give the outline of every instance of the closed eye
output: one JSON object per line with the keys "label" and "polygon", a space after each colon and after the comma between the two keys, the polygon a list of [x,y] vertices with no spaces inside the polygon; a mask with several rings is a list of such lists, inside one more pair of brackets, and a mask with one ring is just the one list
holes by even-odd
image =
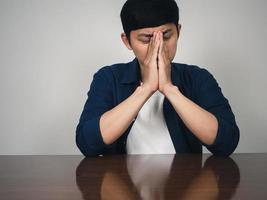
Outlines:
{"label": "closed eye", "polygon": [[151,36],[143,36],[145,37],[141,37],[140,40],[141,42],[145,43],[149,43],[151,39]]}
{"label": "closed eye", "polygon": [[166,40],[170,39],[172,35],[173,34],[169,32],[163,35],[163,39]]}

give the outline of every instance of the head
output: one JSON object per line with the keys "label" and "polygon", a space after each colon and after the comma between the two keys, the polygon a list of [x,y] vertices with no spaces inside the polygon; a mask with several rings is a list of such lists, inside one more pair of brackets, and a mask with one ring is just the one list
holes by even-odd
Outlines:
{"label": "head", "polygon": [[123,28],[124,31],[121,35],[122,40],[128,49],[133,51],[139,62],[142,62],[146,57],[147,52],[150,39],[155,31],[161,31],[163,34],[164,45],[168,51],[169,58],[172,62],[175,56],[177,47],[177,42],[179,37],[181,26],[179,23],[179,9],[175,1],[176,0],[127,0],[122,9],[120,14]]}

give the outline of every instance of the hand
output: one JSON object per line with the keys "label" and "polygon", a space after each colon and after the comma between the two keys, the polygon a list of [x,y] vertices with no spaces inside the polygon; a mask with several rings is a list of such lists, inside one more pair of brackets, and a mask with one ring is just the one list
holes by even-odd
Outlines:
{"label": "hand", "polygon": [[140,64],[143,86],[144,87],[146,87],[153,93],[158,90],[159,86],[157,63],[157,59],[160,43],[160,38],[159,33],[156,33],[154,32],[149,44],[148,48],[148,52],[145,60],[141,63]]}
{"label": "hand", "polygon": [[158,61],[159,85],[159,91],[164,94],[165,94],[166,89],[172,87],[173,85],[171,79],[171,61],[169,55],[168,50],[165,45],[163,39],[163,35],[161,31],[160,34],[160,43],[158,55]]}

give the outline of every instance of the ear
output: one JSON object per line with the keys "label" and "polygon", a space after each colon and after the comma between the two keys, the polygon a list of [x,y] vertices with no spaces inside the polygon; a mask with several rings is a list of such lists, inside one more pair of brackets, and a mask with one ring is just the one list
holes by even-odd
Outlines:
{"label": "ear", "polygon": [[178,36],[177,34],[177,39],[178,39],[180,35],[181,25],[182,24],[178,24],[177,28],[177,32]]}
{"label": "ear", "polygon": [[125,33],[121,33],[121,38],[126,47],[130,50],[132,50],[131,46],[127,37]]}

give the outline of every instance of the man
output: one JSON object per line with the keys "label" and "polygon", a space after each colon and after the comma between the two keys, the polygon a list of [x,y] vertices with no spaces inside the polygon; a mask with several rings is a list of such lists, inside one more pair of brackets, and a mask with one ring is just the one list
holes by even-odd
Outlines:
{"label": "man", "polygon": [[177,42],[180,34],[181,26],[179,22],[179,8],[174,0],[127,0],[121,11],[121,19],[124,31],[121,35],[122,40],[128,49],[133,51],[135,59],[128,63],[121,63],[103,67],[94,74],[86,102],[76,130],[76,144],[85,156],[94,156],[110,154],[162,154],[185,153],[202,153],[202,145],[215,155],[228,156],[235,150],[239,140],[239,129],[236,123],[235,118],[228,101],[223,95],[220,88],[215,79],[206,69],[196,66],[177,63],[172,62],[176,54]]}

